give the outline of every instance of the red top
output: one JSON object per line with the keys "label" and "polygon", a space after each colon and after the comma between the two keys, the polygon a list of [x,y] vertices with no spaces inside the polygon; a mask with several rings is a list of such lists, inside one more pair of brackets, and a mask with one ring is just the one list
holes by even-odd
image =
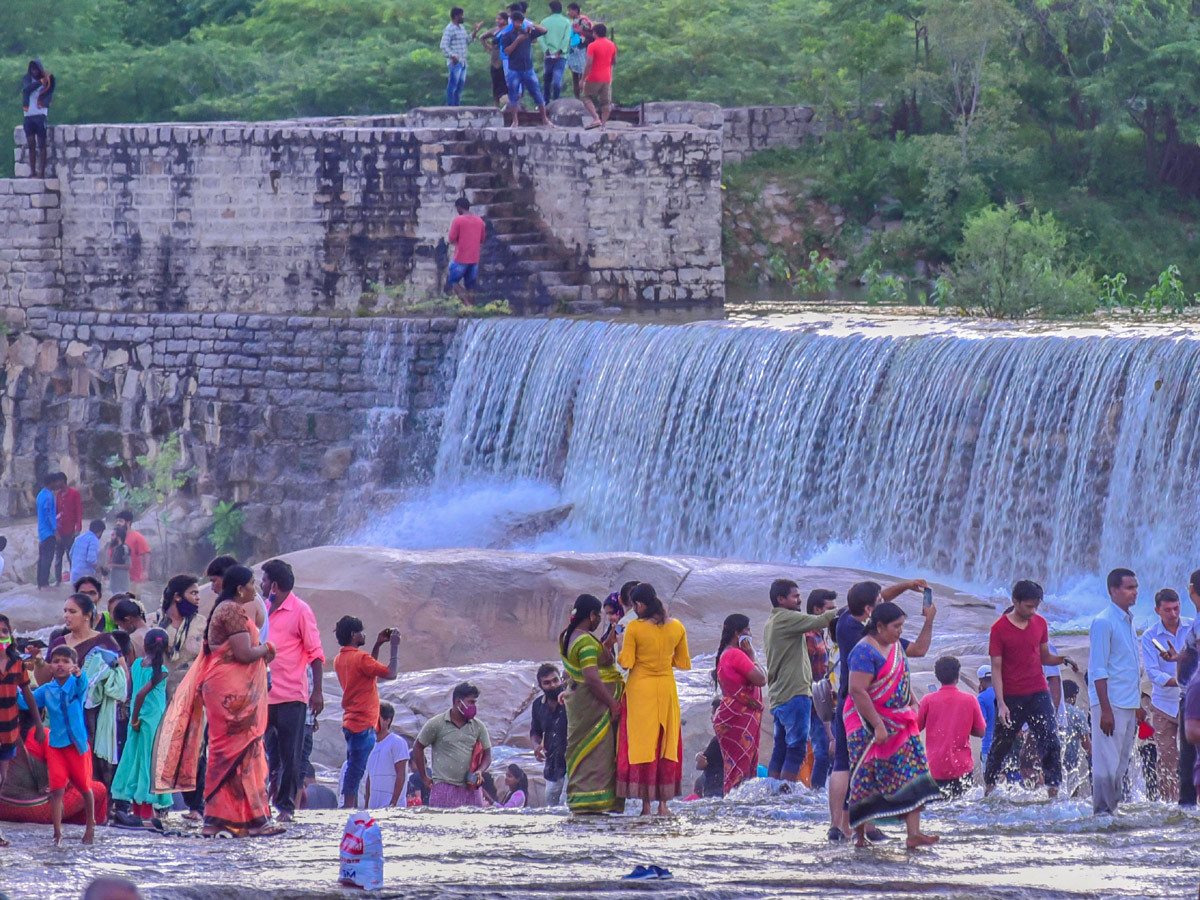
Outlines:
{"label": "red top", "polygon": [[357,648],[342,647],[334,662],[334,667],[342,689],[343,727],[354,733],[376,728],[379,715],[380,703],[376,679],[389,676],[388,667],[374,659],[370,654]]}
{"label": "red top", "polygon": [[130,566],[129,575],[131,582],[138,583],[146,581],[148,576],[148,558],[151,550],[147,540],[140,532],[129,529],[126,536],[126,544],[130,551]]}
{"label": "red top", "polygon": [[1035,614],[1026,627],[1021,629],[1013,625],[1007,614],[1001,616],[990,629],[989,656],[1001,657],[1001,675],[1005,697],[1031,695],[1048,689],[1040,654],[1041,645],[1048,642],[1048,628],[1045,619]]}
{"label": "red top", "polygon": [[918,710],[918,728],[926,731],[926,749],[930,774],[936,780],[953,780],[973,772],[974,762],[970,741],[972,731],[983,732],[986,726],[978,700],[975,696],[962,691],[955,685],[948,685],[921,698]]}
{"label": "red top", "polygon": [[597,38],[587,47],[587,55],[590,59],[592,64],[586,81],[603,83],[612,81],[613,64],[617,55],[617,49],[612,40],[606,38]]}
{"label": "red top", "polygon": [[717,676],[725,696],[733,697],[745,688],[752,688],[747,677],[754,669],[754,663],[740,647],[730,646],[721,655],[717,668]]}
{"label": "red top", "polygon": [[481,217],[470,214],[460,214],[453,220],[447,241],[455,246],[454,262],[463,265],[478,264],[480,257],[480,249],[486,235],[486,225]]}
{"label": "red top", "polygon": [[82,499],[79,491],[72,487],[67,487],[56,496],[57,520],[57,534],[61,537],[70,537],[82,532]]}

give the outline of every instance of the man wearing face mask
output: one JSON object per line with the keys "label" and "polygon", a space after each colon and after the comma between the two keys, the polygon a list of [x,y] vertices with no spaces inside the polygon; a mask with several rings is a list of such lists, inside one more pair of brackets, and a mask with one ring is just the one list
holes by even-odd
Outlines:
{"label": "man wearing face mask", "polygon": [[536,699],[532,705],[530,735],[536,759],[544,761],[543,772],[546,784],[545,805],[558,806],[565,802],[566,775],[567,714],[563,697],[564,690],[558,669],[550,662],[540,665],[537,674],[537,680],[543,696]]}
{"label": "man wearing face mask", "polygon": [[[443,808],[482,806],[480,784],[491,763],[491,744],[487,729],[476,717],[479,688],[465,682],[453,688],[451,710],[427,720],[419,733],[411,755],[412,766],[429,792],[429,806]],[[425,748],[431,751],[431,765],[427,770]]]}

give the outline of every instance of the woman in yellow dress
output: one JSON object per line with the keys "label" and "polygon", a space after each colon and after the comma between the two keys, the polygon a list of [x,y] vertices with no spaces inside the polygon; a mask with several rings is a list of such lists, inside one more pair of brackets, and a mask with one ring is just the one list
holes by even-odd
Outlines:
{"label": "woman in yellow dress", "polygon": [[626,706],[622,731],[627,737],[619,745],[617,794],[621,797],[642,799],[641,815],[650,815],[653,800],[658,802],[657,815],[668,815],[667,801],[682,793],[682,748],[680,707],[673,669],[689,670],[691,666],[685,627],[679,621],[669,617],[651,585],[644,583],[634,589],[632,599],[638,618],[627,626],[619,659],[620,665],[629,671],[625,692]]}

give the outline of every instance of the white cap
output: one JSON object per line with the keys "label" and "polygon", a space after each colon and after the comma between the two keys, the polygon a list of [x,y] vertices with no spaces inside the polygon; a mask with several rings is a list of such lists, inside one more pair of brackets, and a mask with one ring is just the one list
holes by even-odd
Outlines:
{"label": "white cap", "polygon": [[990,678],[992,674],[991,665],[982,665],[977,671],[977,679]]}

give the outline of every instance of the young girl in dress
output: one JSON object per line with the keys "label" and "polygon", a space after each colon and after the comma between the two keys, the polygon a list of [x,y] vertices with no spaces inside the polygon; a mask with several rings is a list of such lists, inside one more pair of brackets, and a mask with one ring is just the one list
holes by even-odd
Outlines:
{"label": "young girl in dress", "polygon": [[134,697],[131,710],[128,735],[112,786],[113,799],[128,801],[134,815],[141,819],[145,828],[162,830],[161,822],[154,816],[154,809],[170,808],[172,799],[170,795],[151,793],[153,748],[158,728],[166,708],[166,670],[164,664],[169,638],[162,628],[149,629],[144,638],[144,653],[141,659],[131,667]]}

